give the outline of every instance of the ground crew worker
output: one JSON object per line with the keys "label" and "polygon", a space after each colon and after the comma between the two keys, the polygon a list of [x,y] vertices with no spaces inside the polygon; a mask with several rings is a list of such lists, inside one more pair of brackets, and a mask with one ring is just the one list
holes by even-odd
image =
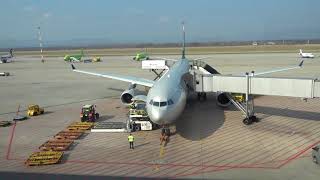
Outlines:
{"label": "ground crew worker", "polygon": [[132,134],[130,132],[130,136],[129,134],[128,138],[130,149],[134,149],[134,138]]}

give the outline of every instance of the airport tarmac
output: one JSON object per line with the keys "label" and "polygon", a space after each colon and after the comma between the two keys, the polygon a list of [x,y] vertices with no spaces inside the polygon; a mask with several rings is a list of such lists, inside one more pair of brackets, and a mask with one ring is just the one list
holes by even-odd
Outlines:
{"label": "airport tarmac", "polygon": [[[76,176],[101,178],[108,177],[165,178],[230,179],[318,179],[320,174],[319,167],[311,162],[310,151],[311,147],[320,142],[320,99],[311,99],[306,102],[298,98],[258,96],[255,100],[256,112],[261,121],[248,127],[242,124],[242,113],[233,107],[225,109],[217,107],[214,95],[209,95],[207,102],[198,102],[195,96],[190,97],[184,113],[171,128],[174,133],[167,145],[163,149],[159,144],[159,138],[160,130],[134,133],[136,146],[134,150],[129,150],[126,133],[88,133],[80,139],[76,143],[66,154],[61,164],[47,166],[29,167],[24,165],[25,159],[43,143],[71,123],[79,120],[80,107],[84,104],[93,103],[97,105],[97,110],[102,116],[100,120],[113,121],[125,120],[128,109],[121,104],[119,97],[123,90],[129,87],[127,83],[109,79],[85,75],[72,72],[69,63],[63,62],[62,58],[46,58],[45,63],[41,63],[39,58],[24,56],[16,57],[15,63],[0,64],[0,72],[10,72],[11,76],[0,78],[0,120],[11,120],[19,105],[23,111],[28,104],[35,103],[45,107],[45,114],[18,123],[14,126],[0,128],[0,150],[1,154],[0,171],[3,176],[24,175],[46,176],[57,173],[67,179]],[[296,53],[267,53],[265,54],[217,54],[204,61],[224,74],[237,74],[252,70],[261,71],[300,64]],[[124,56],[105,56],[102,63],[75,63],[76,68],[90,71],[129,75],[151,79],[156,76],[151,72],[141,69],[141,62],[131,61],[132,57]],[[278,77],[303,77],[316,78],[320,77],[320,58],[306,59],[303,68],[290,71],[271,74]],[[172,58],[178,56],[168,56]]]}

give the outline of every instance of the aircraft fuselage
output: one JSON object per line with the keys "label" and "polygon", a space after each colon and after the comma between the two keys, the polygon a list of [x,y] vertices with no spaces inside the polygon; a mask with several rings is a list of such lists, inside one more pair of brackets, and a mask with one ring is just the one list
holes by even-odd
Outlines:
{"label": "aircraft fuselage", "polygon": [[189,61],[186,59],[181,59],[175,63],[153,86],[149,91],[147,97],[147,101],[146,108],[151,121],[155,123],[160,125],[171,124],[180,116],[184,109],[186,104],[187,94],[188,90],[185,82],[183,76],[188,73],[190,68]]}

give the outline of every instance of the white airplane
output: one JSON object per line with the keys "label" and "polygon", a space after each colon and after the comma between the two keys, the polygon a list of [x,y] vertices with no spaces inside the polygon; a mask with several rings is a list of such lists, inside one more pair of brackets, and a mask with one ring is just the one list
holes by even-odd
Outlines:
{"label": "white airplane", "polygon": [[[182,55],[181,59],[175,60],[175,64],[170,67],[161,77],[161,78],[155,81],[147,79],[128,76],[117,75],[104,73],[103,74],[85,71],[76,69],[72,63],[71,65],[74,72],[82,73],[97,76],[114,79],[131,83],[128,89],[123,92],[120,97],[122,103],[127,105],[133,103],[134,100],[140,100],[146,102],[146,109],[151,121],[156,124],[163,126],[163,127],[168,124],[174,123],[182,113],[185,107],[188,94],[192,86],[188,83],[187,79],[191,69],[193,60],[190,60],[185,57],[185,38],[184,25],[183,27],[183,40]],[[216,94],[218,105],[224,107],[231,105],[231,101],[228,97],[227,92],[221,92]],[[255,75],[261,75],[276,72],[299,68],[303,65],[303,60],[298,66],[289,67],[258,73]],[[137,84],[151,88],[146,95],[137,95],[135,88]],[[213,69],[212,74],[221,74],[211,67]]]}
{"label": "white airplane", "polygon": [[6,55],[1,56],[0,59],[1,60],[0,63],[7,63],[12,62],[12,58],[14,57],[13,54],[13,49],[10,49],[8,54]]}
{"label": "white airplane", "polygon": [[302,49],[300,49],[299,55],[303,58],[314,58],[315,56],[311,53],[303,53]]}

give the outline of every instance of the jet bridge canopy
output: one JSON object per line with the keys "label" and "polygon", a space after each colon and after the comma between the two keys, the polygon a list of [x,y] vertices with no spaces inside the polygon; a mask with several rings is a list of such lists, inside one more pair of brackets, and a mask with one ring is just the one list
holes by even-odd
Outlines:
{"label": "jet bridge canopy", "polygon": [[263,95],[282,96],[286,96],[306,98],[313,98],[320,97],[320,83],[317,79],[303,78],[282,78],[270,77],[248,76],[248,80],[246,76],[217,75],[207,74],[196,74],[195,83],[195,88],[197,92],[219,92],[242,93],[246,93],[249,87],[249,94]]}

